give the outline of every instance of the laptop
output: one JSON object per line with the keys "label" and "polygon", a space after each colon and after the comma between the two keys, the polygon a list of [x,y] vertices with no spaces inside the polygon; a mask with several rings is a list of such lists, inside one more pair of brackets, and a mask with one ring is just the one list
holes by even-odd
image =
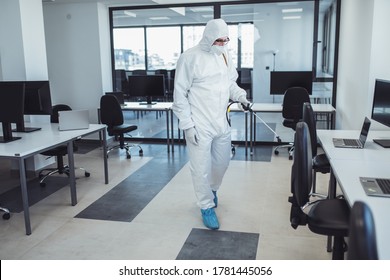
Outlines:
{"label": "laptop", "polygon": [[366,116],[361,130],[361,132],[359,138],[360,139],[352,139],[336,138],[332,138],[334,146],[338,148],[356,148],[360,149],[364,148],[365,143],[367,138],[371,122]]}
{"label": "laptop", "polygon": [[368,196],[390,197],[390,179],[388,178],[379,178],[365,177],[361,177],[359,178],[364,190]]}
{"label": "laptop", "polygon": [[60,131],[71,130],[84,129],[88,129],[89,127],[89,110],[71,110],[69,111],[59,111],[59,129]]}

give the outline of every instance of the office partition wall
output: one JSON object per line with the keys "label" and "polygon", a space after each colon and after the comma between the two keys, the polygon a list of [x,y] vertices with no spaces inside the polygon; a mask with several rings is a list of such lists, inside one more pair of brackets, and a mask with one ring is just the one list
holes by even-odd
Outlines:
{"label": "office partition wall", "polygon": [[[198,43],[201,38],[205,24],[209,19],[221,17],[228,23],[230,40],[228,47],[237,69],[249,69],[250,77],[246,87],[250,99],[258,103],[281,103],[282,96],[270,95],[270,71],[313,71],[313,102],[332,103],[332,98],[335,94],[333,87],[337,66],[335,59],[337,52],[337,42],[336,33],[338,22],[337,15],[339,0],[312,0],[272,2],[264,0],[257,1],[232,1],[210,5],[206,3],[192,4],[180,4],[128,7],[110,7],[110,18],[112,34],[112,52],[113,70],[120,68],[129,72],[140,68],[152,74],[157,69],[165,69],[173,73],[178,59],[182,52]],[[242,120],[242,116],[233,116],[233,140],[240,141],[244,139]],[[263,117],[277,128],[281,122],[277,114]],[[264,137],[258,137],[259,141],[271,142],[275,139]],[[154,132],[144,138],[158,138],[161,133],[153,134]],[[292,135],[287,135],[287,139]]]}

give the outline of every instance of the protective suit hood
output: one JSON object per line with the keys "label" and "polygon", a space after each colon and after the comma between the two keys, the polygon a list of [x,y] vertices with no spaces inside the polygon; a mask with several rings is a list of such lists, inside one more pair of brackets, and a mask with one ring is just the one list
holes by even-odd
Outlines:
{"label": "protective suit hood", "polygon": [[209,21],[208,22],[204,30],[202,38],[199,44],[202,50],[209,52],[210,52],[211,48],[211,47],[216,39],[223,37],[227,37],[228,35],[228,27],[226,23],[223,19],[214,19]]}

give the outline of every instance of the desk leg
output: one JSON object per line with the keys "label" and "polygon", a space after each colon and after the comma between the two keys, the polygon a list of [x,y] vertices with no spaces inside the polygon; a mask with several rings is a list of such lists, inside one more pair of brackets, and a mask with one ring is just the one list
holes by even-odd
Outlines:
{"label": "desk leg", "polygon": [[251,139],[254,139],[252,140],[251,151],[251,155],[253,155],[254,154],[253,149],[254,151],[254,146],[256,142],[256,118],[254,114],[252,117],[251,115],[251,127],[253,128],[252,130],[252,134]]}
{"label": "desk leg", "polygon": [[253,121],[254,117],[253,114],[251,114],[250,119],[250,155],[253,155]]}
{"label": "desk leg", "polygon": [[69,177],[70,185],[71,201],[71,205],[73,206],[77,204],[76,181],[75,178],[74,157],[73,148],[73,141],[71,141],[67,143],[68,162],[69,168]]}
{"label": "desk leg", "polygon": [[[335,198],[336,197],[336,193],[337,183],[333,170],[331,169],[330,173],[330,177],[328,191],[328,198],[331,199]],[[328,236],[327,241],[327,251],[330,252],[332,251],[332,243],[333,239],[332,236]]]}
{"label": "desk leg", "polygon": [[170,115],[171,129],[171,140],[172,150],[172,154],[174,151],[174,127],[173,112],[172,110],[168,110],[170,111]]}
{"label": "desk leg", "polygon": [[108,172],[108,168],[107,151],[107,140],[106,129],[103,129],[101,132],[103,139],[103,152],[104,166],[105,184],[107,184],[109,183]]}
{"label": "desk leg", "polygon": [[169,154],[170,152],[170,139],[169,124],[169,113],[167,109],[166,111],[166,121],[167,137],[167,150]]}
{"label": "desk leg", "polygon": [[28,198],[26,177],[25,164],[24,158],[20,158],[18,159],[19,163],[19,169],[21,188],[22,200],[23,206],[25,223],[26,235],[30,235],[31,233],[31,227],[30,220],[29,207]]}
{"label": "desk leg", "polygon": [[331,129],[335,129],[335,125],[336,119],[335,121],[336,117],[336,113],[334,110],[331,115]]}
{"label": "desk leg", "polygon": [[[247,157],[248,151],[248,114],[245,114],[245,154]],[[250,113],[250,114],[252,118],[252,113]]]}

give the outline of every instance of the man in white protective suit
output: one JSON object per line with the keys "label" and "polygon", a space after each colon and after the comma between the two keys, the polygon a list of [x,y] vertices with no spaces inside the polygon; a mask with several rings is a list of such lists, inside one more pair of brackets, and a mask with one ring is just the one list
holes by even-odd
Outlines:
{"label": "man in white protective suit", "polygon": [[231,136],[230,127],[226,118],[226,112],[229,100],[238,101],[242,110],[250,105],[246,97],[246,91],[239,87],[236,82],[238,75],[227,49],[228,38],[228,27],[223,19],[213,19],[207,23],[201,40],[198,45],[182,53],[178,61],[175,74],[173,111],[179,120],[179,128],[184,131],[190,163],[193,184],[198,204],[200,208],[204,225],[211,229],[219,229],[219,222],[215,212],[218,202],[217,193],[230,161],[231,143]]}

